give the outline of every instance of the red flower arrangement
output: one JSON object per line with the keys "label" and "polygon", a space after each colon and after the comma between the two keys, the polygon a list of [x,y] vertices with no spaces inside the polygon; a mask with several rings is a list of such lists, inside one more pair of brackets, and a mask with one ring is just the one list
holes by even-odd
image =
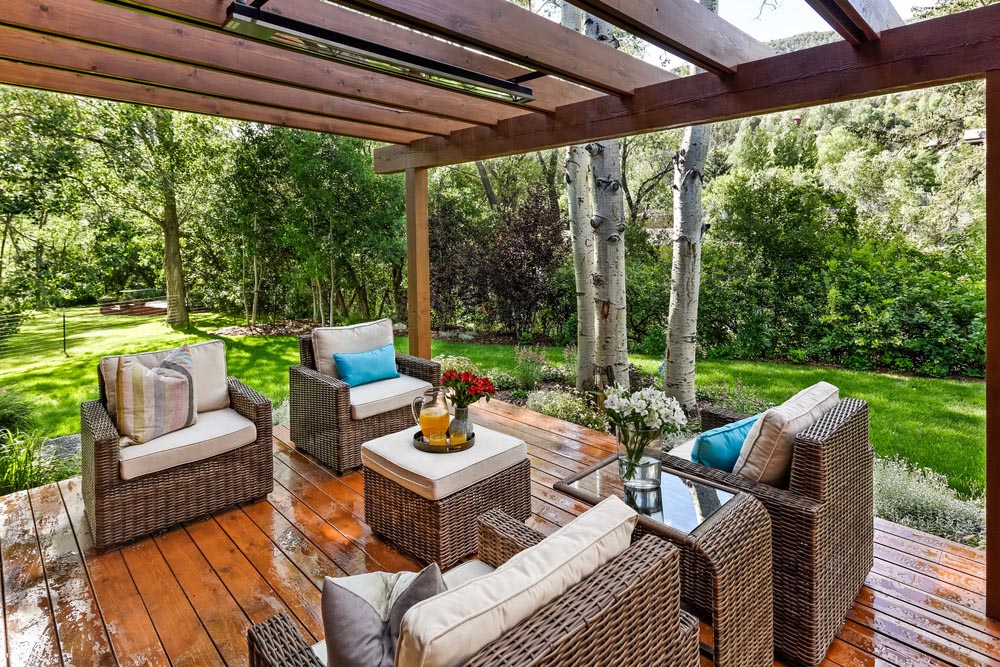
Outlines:
{"label": "red flower arrangement", "polygon": [[487,403],[496,392],[496,388],[488,377],[478,376],[471,372],[464,372],[460,373],[454,370],[448,370],[441,376],[441,385],[450,391],[449,398],[456,408],[466,408],[485,396]]}

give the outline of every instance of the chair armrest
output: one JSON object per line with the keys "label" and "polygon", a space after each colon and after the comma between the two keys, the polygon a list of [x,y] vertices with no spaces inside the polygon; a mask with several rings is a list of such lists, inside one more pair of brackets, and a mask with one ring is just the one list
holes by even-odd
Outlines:
{"label": "chair armrest", "polygon": [[477,524],[478,552],[479,559],[496,569],[516,554],[539,543],[544,539],[544,535],[530,528],[521,522],[499,510],[491,510],[478,517]]}
{"label": "chair armrest", "polygon": [[227,377],[228,391],[232,409],[242,416],[254,422],[259,432],[262,427],[267,427],[272,421],[272,403],[268,398],[234,377]]}
{"label": "chair armrest", "polygon": [[474,656],[467,666],[578,664],[580,655],[586,655],[586,664],[597,665],[620,664],[622,656],[628,655],[627,664],[646,665],[691,665],[694,660],[680,661],[676,648],[685,629],[681,626],[679,551],[675,546],[655,536],[648,535],[634,543],[622,554],[545,606]]}
{"label": "chair armrest", "polygon": [[744,419],[749,416],[740,413],[715,406],[708,406],[700,410],[701,420],[701,429],[704,431],[719,427]]}
{"label": "chair armrest", "polygon": [[120,436],[104,406],[98,399],[81,403],[81,458],[82,474],[85,484],[92,484],[95,489],[107,488],[120,481],[119,466]]}
{"label": "chair armrest", "polygon": [[289,372],[291,410],[295,411],[297,407],[308,408],[309,413],[324,421],[331,419],[338,423],[350,420],[350,387],[346,382],[303,366],[290,366]]}
{"label": "chair armrest", "polygon": [[279,614],[259,624],[251,626],[248,631],[249,664],[253,667],[326,667],[313,652],[310,647],[297,631],[292,621],[284,614]]}
{"label": "chair armrest", "polygon": [[421,358],[396,352],[395,357],[396,363],[398,368],[401,373],[430,383],[435,386],[440,386],[441,367],[439,363]]}

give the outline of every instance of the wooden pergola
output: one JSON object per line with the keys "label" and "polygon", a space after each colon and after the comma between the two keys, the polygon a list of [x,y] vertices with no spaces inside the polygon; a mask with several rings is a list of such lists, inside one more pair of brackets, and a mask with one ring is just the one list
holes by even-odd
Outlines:
{"label": "wooden pergola", "polygon": [[[370,139],[393,144],[376,150],[375,169],[382,173],[406,171],[410,346],[415,355],[430,356],[430,302],[427,211],[428,168],[615,137],[761,114],[985,77],[988,136],[1000,136],[1000,4],[904,26],[889,0],[806,0],[842,37],[842,41],[781,56],[692,0],[569,0],[573,4],[697,65],[705,72],[681,78],[503,0],[271,0],[240,0],[268,13],[352,40],[391,47],[415,60],[531,87],[530,100],[506,101],[412,76],[351,63],[225,30],[233,0],[1,0],[0,5],[0,83],[155,106]],[[1000,142],[987,142],[987,507],[987,543],[987,616],[1000,620],[1000,491],[1000,239]]]}

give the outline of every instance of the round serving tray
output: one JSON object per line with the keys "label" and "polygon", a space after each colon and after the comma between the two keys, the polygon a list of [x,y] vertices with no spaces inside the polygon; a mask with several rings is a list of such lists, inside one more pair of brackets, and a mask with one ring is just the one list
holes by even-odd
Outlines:
{"label": "round serving tray", "polygon": [[475,445],[475,433],[466,441],[468,442],[455,446],[448,445],[443,447],[430,445],[423,437],[422,431],[419,430],[414,433],[412,442],[413,446],[419,450],[430,453],[440,454],[464,451],[471,448]]}

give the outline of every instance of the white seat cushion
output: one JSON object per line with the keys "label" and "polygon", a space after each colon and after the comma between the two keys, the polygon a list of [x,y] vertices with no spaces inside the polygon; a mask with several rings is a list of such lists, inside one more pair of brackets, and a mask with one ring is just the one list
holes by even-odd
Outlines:
{"label": "white seat cushion", "polygon": [[449,570],[442,575],[447,590],[453,589],[481,576],[494,572],[494,568],[481,560],[474,559],[465,562]]}
{"label": "white seat cushion", "polygon": [[476,444],[468,450],[444,454],[423,452],[412,446],[412,435],[417,429],[410,429],[376,439],[363,444],[361,454],[364,466],[429,500],[442,499],[504,470],[527,458],[526,444],[519,439],[478,426],[474,429]]}
{"label": "white seat cushion", "polygon": [[463,664],[472,656],[628,549],[638,514],[613,495],[554,533],[535,546],[521,552],[491,573],[477,578],[414,605],[403,617],[396,655],[396,667],[450,667]]}
{"label": "white seat cushion", "polygon": [[[228,408],[230,404],[228,390],[225,345],[222,340],[213,340],[189,345],[189,349],[194,365],[193,375],[196,409],[198,413],[207,412]],[[119,355],[102,358],[99,364],[100,371],[103,377],[107,398],[107,410],[113,420],[117,420],[116,380]],[[129,355],[124,355],[149,368],[157,367],[173,350],[163,350]]]}
{"label": "white seat cushion", "polygon": [[781,405],[768,410],[754,423],[743,444],[733,472],[752,480],[774,486],[783,487],[790,472],[795,437],[803,430],[811,425],[839,402],[839,389],[828,382],[820,382],[801,391]]}
{"label": "white seat cushion", "polygon": [[166,434],[143,444],[131,444],[127,438],[123,438],[119,456],[121,477],[126,480],[215,456],[248,444],[256,440],[257,434],[255,424],[230,408],[200,414],[198,422],[192,426]]}
{"label": "white seat cushion", "polygon": [[332,353],[351,353],[372,351],[393,343],[392,321],[386,317],[381,320],[342,327],[323,327],[314,329],[311,334],[316,367],[319,372],[339,379]]}
{"label": "white seat cushion", "polygon": [[692,461],[692,454],[695,442],[697,438],[692,438],[682,444],[672,449],[667,453],[671,456],[687,461]]}
{"label": "white seat cushion", "polygon": [[323,665],[328,665],[328,658],[326,641],[324,639],[311,646],[312,651]]}
{"label": "white seat cushion", "polygon": [[394,410],[403,407],[409,407],[415,398],[423,395],[424,391],[432,387],[431,383],[405,375],[399,377],[376,381],[350,388],[350,395],[351,415],[353,419],[359,420]]}

